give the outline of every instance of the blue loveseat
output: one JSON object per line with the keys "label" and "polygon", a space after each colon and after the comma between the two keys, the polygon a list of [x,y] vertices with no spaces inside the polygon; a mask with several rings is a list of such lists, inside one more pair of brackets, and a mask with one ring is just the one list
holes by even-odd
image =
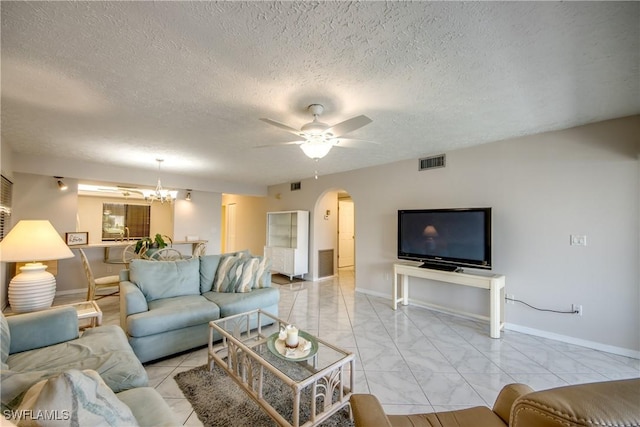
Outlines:
{"label": "blue loveseat", "polygon": [[[268,260],[261,257],[253,257],[247,252],[229,254],[211,255],[186,260],[166,261],[132,260],[128,269],[121,272],[120,295],[120,307],[121,325],[127,334],[131,346],[142,363],[206,345],[209,337],[209,321],[259,308],[278,316],[279,289],[272,288]],[[214,335],[215,340],[222,338]]]}
{"label": "blue loveseat", "polygon": [[64,419],[74,419],[82,425],[98,425],[104,418],[118,421],[118,416],[128,414],[136,419],[124,418],[120,425],[163,426],[174,426],[178,423],[172,410],[156,390],[148,386],[148,379],[146,371],[131,349],[121,328],[115,325],[105,326],[89,329],[80,335],[76,310],[72,307],[61,307],[39,312],[28,313],[7,317],[0,314],[0,350],[1,355],[0,388],[2,400],[2,424],[12,425],[13,414],[25,416],[46,411]]}

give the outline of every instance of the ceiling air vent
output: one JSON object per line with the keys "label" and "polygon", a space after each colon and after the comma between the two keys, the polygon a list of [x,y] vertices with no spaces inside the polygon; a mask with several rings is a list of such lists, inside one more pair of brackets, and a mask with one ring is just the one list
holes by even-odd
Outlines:
{"label": "ceiling air vent", "polygon": [[290,190],[293,191],[300,190],[301,188],[301,182],[295,182],[290,184]]}
{"label": "ceiling air vent", "polygon": [[445,153],[441,155],[433,156],[419,159],[419,171],[427,170],[429,169],[445,167],[446,165],[446,158]]}

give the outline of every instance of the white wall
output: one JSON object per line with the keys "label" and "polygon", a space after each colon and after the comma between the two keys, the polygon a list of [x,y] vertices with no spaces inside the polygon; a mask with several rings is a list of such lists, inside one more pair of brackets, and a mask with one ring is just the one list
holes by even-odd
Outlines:
{"label": "white wall", "polygon": [[206,254],[216,254],[220,253],[221,219],[220,208],[222,201],[222,194],[202,191],[192,191],[192,200],[188,201],[184,200],[184,195],[180,195],[180,198],[175,202],[174,221],[174,240],[186,240],[186,236],[198,236],[200,240],[208,240]]}
{"label": "white wall", "polygon": [[[392,264],[396,259],[397,209],[488,206],[494,209],[493,271],[507,275],[507,292],[533,305],[566,311],[574,303],[583,305],[584,316],[564,315],[536,311],[519,304],[507,306],[506,319],[511,328],[549,336],[556,336],[618,352],[640,355],[639,230],[640,166],[638,158],[640,127],[640,115],[571,129],[492,143],[447,153],[447,168],[419,172],[417,159],[410,160],[302,181],[302,190],[290,192],[287,184],[269,187],[269,210],[304,209],[313,211],[319,197],[328,189],[343,188],[351,194],[356,208],[356,288],[361,291],[390,298]],[[412,279],[412,299],[488,315],[487,297],[483,291]],[[569,234],[587,234],[588,247],[569,246]],[[330,154],[322,161],[332,161]]]}
{"label": "white wall", "polygon": [[[48,176],[20,173],[15,172],[14,176],[13,197],[13,225],[24,219],[48,219],[64,240],[66,232],[76,231],[77,196],[77,181],[70,179],[64,179],[69,189],[63,192],[58,189],[57,182],[52,176]],[[79,288],[82,284],[86,290],[86,283],[79,258],[75,252],[76,257],[58,261],[58,272],[56,276],[57,286],[56,292]],[[4,289],[9,285],[3,283]],[[3,291],[3,297],[7,295]]]}

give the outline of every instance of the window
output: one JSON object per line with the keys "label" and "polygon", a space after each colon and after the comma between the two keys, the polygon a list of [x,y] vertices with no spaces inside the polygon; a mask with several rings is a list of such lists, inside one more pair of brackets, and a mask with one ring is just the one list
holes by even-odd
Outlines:
{"label": "window", "polygon": [[111,203],[103,203],[102,230],[102,240],[115,240],[124,237],[128,237],[132,239],[141,239],[150,235],[150,206],[146,205],[135,205]]}
{"label": "window", "polygon": [[1,176],[0,199],[0,242],[9,231],[12,202],[12,182],[3,176]]}

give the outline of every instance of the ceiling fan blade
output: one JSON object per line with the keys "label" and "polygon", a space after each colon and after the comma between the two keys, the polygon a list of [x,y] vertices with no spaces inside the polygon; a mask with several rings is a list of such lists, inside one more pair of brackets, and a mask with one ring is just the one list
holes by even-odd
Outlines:
{"label": "ceiling fan blade", "polygon": [[333,137],[337,138],[348,133],[360,128],[372,122],[372,120],[365,115],[361,115],[347,120],[337,124],[326,130],[325,133],[331,133],[334,135]]}
{"label": "ceiling fan blade", "polygon": [[379,142],[368,140],[349,138],[340,138],[338,142],[334,146],[338,147],[347,148],[363,148],[371,144],[376,145],[381,145]]}
{"label": "ceiling fan blade", "polygon": [[285,124],[266,118],[260,118],[260,120],[264,122],[296,135],[301,137],[300,132],[300,130],[291,127]]}
{"label": "ceiling fan blade", "polygon": [[266,148],[279,146],[292,145],[299,145],[305,142],[307,142],[302,140],[300,141],[293,141],[270,144],[255,146],[252,148]]}

